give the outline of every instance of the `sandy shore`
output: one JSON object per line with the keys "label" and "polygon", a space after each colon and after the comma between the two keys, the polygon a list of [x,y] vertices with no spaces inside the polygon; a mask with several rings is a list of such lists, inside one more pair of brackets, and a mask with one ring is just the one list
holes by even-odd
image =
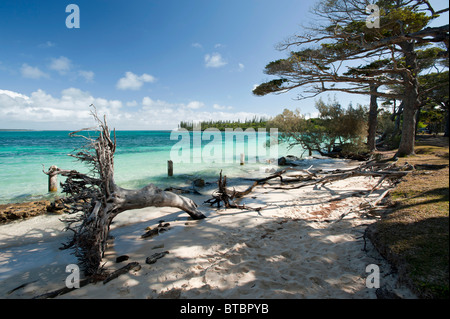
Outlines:
{"label": "sandy shore", "polygon": [[[210,197],[213,188],[201,190],[204,195],[189,196],[198,203],[207,218],[199,221],[191,220],[188,215],[173,208],[156,209],[150,208],[125,212],[116,218],[111,233],[114,237],[104,260],[108,269],[113,271],[135,260],[141,267],[106,283],[90,284],[58,298],[283,298],[377,298],[374,288],[366,288],[366,267],[371,264],[377,264],[381,270],[380,284],[404,298],[416,298],[409,290],[399,285],[396,274],[368,241],[363,238],[365,228],[377,219],[352,213],[337,223],[339,216],[349,208],[363,201],[358,192],[371,189],[379,180],[367,177],[355,177],[322,186],[311,186],[289,191],[272,189],[270,184],[278,184],[275,180],[255,190],[240,202],[250,207],[266,207],[261,210],[218,209],[201,203]],[[76,262],[76,258],[67,251],[58,250],[71,234],[61,232],[63,225],[59,220],[60,216],[45,215],[22,221],[0,226],[0,298],[32,298],[47,292],[64,287],[67,274],[65,270],[66,265]],[[148,226],[155,227],[161,219],[170,224],[169,230],[157,236],[145,239],[141,238]],[[170,252],[152,265],[144,263],[147,257],[162,251]],[[116,256],[129,255],[128,261],[116,264]],[[372,194],[374,198],[383,192],[382,188]]]}

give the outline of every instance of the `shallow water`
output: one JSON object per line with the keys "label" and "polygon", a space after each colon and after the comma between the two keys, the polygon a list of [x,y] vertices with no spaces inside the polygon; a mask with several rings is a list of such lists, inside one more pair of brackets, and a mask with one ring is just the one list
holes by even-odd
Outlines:
{"label": "shallow water", "polygon": [[[115,155],[115,182],[125,188],[139,188],[152,182],[162,188],[170,186],[186,186],[199,177],[207,181],[216,181],[221,170],[230,178],[252,178],[265,175],[268,167],[275,163],[277,158],[288,154],[301,155],[301,148],[287,150],[286,145],[281,145],[270,150],[264,146],[270,134],[247,134],[240,132],[213,132],[208,134],[197,132],[187,132],[176,134],[169,131],[117,131],[117,149]],[[74,169],[88,173],[88,168],[74,158],[66,155],[85,145],[86,140],[79,137],[69,137],[69,131],[1,131],[0,136],[0,203],[20,202],[40,199],[53,196],[47,193],[47,176],[42,171],[44,165],[46,171],[52,164],[64,169]],[[174,160],[174,176],[167,177],[167,160]],[[245,153],[245,165],[240,165],[240,153]],[[59,181],[64,181],[63,177],[59,176]]]}

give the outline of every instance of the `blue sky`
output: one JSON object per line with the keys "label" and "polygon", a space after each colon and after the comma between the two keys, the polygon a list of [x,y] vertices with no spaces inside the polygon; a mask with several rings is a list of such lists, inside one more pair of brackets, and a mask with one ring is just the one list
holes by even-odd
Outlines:
{"label": "blue sky", "polygon": [[[41,1],[1,0],[0,8],[0,128],[61,129],[76,129],[93,124],[89,114],[89,104],[94,103],[100,113],[108,116],[111,125],[119,129],[174,129],[180,120],[243,119],[258,115],[274,116],[286,108],[298,108],[304,113],[315,113],[314,99],[295,101],[298,92],[260,97],[253,96],[251,92],[255,85],[269,79],[262,71],[268,62],[285,57],[287,53],[274,49],[278,43],[301,30],[300,24],[307,24],[313,18],[308,11],[315,1],[287,0],[184,0],[69,0]],[[80,10],[80,29],[66,28],[66,6],[72,3],[77,4]],[[367,104],[368,97],[339,95],[339,100],[346,106],[349,102]],[[448,1],[435,0],[430,2],[443,3]]]}

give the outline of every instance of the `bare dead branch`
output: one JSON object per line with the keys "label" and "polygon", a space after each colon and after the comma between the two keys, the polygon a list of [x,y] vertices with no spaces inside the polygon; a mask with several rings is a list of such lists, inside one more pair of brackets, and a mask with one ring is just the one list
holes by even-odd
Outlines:
{"label": "bare dead branch", "polygon": [[198,209],[197,205],[189,198],[167,191],[163,191],[152,184],[146,186],[138,190],[132,190],[124,189],[116,185],[114,181],[114,155],[116,148],[116,137],[114,130],[111,134],[105,116],[102,121],[97,114],[96,110],[93,105],[92,115],[97,123],[97,135],[96,139],[76,133],[92,129],[84,129],[71,133],[71,136],[83,137],[89,142],[82,150],[70,155],[92,167],[91,174],[86,174],[73,170],[66,170],[54,167],[47,171],[42,167],[45,174],[57,174],[67,177],[62,186],[62,191],[68,195],[64,200],[64,204],[68,206],[68,213],[76,217],[66,218],[66,230],[74,231],[74,236],[64,248],[71,248],[75,250],[75,255],[79,258],[81,265],[88,276],[98,275],[104,271],[100,266],[104,253],[107,248],[107,241],[111,223],[118,214],[127,210],[148,207],[174,207],[186,212],[194,219],[206,218]]}

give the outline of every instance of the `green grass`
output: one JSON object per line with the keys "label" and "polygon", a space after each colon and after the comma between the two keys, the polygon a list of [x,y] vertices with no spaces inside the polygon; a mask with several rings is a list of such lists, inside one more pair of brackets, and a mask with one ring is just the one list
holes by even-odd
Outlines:
{"label": "green grass", "polygon": [[[393,210],[374,226],[376,230],[376,237],[373,242],[393,264],[399,271],[401,279],[405,282],[422,298],[449,298],[449,167],[436,170],[417,170],[404,178],[391,194],[390,199]],[[448,164],[448,137],[447,144],[443,143],[444,146],[427,145],[426,141],[420,141],[416,148],[416,155],[400,159],[414,165],[432,164],[437,165]]]}

